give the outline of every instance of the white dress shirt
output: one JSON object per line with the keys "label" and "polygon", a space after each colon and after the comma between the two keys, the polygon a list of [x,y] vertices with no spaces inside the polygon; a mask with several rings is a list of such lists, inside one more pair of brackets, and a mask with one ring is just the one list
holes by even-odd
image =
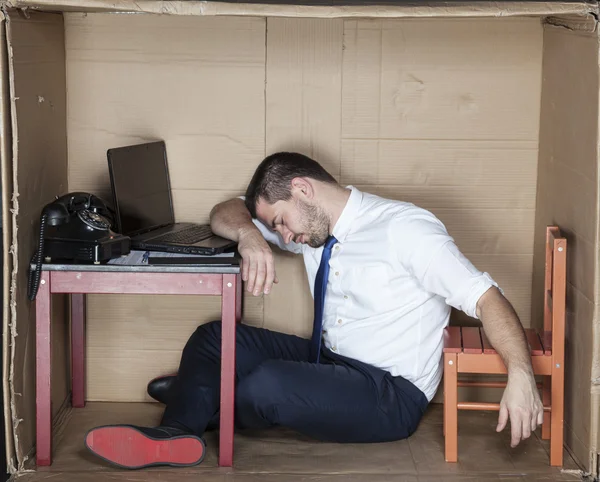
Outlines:
{"label": "white dress shirt", "polygon": [[[476,304],[482,294],[497,283],[488,274],[480,272],[458,249],[442,222],[431,213],[410,203],[385,199],[348,186],[351,193],[346,205],[332,232],[338,241],[332,251],[325,301],[323,325],[323,344],[332,351],[388,371],[394,376],[402,376],[421,390],[430,401],[434,396],[442,377],[443,330],[448,324],[452,306],[476,318]],[[267,241],[287,250],[303,255],[311,292],[314,298],[314,284],[323,249],[295,243],[285,244],[281,236],[255,218],[255,223]]]}

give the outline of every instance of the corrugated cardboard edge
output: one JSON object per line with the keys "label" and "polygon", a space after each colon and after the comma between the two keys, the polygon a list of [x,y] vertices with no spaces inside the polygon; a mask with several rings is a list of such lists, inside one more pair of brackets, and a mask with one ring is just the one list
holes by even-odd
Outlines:
{"label": "corrugated cardboard edge", "polygon": [[5,443],[7,466],[8,471],[13,474],[16,470],[14,438],[12,430],[8,429],[8,422],[12,420],[12,413],[10,399],[9,371],[11,364],[11,357],[9,357],[9,350],[12,345],[9,324],[10,311],[9,306],[11,291],[10,275],[12,263],[12,257],[8,248],[11,244],[12,237],[10,199],[12,191],[11,147],[12,141],[11,133],[10,116],[8,53],[8,40],[6,30],[6,24],[4,12],[0,11],[0,127],[0,149],[2,188],[3,250],[3,304],[2,308],[3,318],[3,335],[2,346],[3,368],[3,397],[4,417],[6,426],[5,435]]}
{"label": "corrugated cardboard edge", "polygon": [[596,31],[598,22],[597,15],[589,14],[582,16],[574,16],[570,15],[557,17],[558,16],[550,16],[544,19],[544,23],[558,27],[562,27],[573,31],[594,32]]}
{"label": "corrugated cardboard edge", "polygon": [[237,15],[248,16],[333,18],[340,17],[376,17],[380,18],[417,17],[475,17],[577,15],[584,15],[598,11],[598,5],[592,2],[496,2],[482,1],[451,4],[447,2],[431,2],[420,5],[350,5],[330,6],[259,4],[200,1],[179,1],[127,0],[118,2],[103,0],[5,0],[4,4],[10,7],[46,10],[93,12],[114,12],[147,13],[173,15]]}
{"label": "corrugated cardboard edge", "polygon": [[[17,219],[19,211],[17,170],[18,172],[18,132],[16,114],[16,100],[14,80],[14,59],[11,41],[11,28],[9,15],[4,11],[6,34],[9,91],[10,95],[10,107],[12,138],[12,161],[9,165],[12,169],[12,186],[10,208],[12,225],[11,229],[10,252],[11,259],[10,294],[10,315],[8,323],[8,331],[6,336],[10,336],[9,373],[8,379],[10,400],[9,404],[10,417],[7,421],[7,426],[9,421],[12,429],[13,460],[15,456],[19,466],[17,470],[21,470],[24,460],[19,451],[17,428],[21,421],[16,417],[15,404],[15,397],[20,394],[15,393],[14,380],[15,376],[14,369],[15,348],[16,344],[15,340],[18,335],[16,325],[17,320],[16,303],[16,294],[18,267]],[[14,461],[11,470],[15,470]]]}

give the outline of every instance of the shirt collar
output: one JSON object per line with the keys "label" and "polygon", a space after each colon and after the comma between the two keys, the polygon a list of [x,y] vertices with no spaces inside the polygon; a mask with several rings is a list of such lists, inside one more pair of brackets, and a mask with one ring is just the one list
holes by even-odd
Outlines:
{"label": "shirt collar", "polygon": [[352,191],[351,192],[347,202],[342,212],[333,229],[332,235],[340,242],[343,242],[350,231],[353,222],[358,215],[363,197],[363,193],[353,186],[345,186]]}

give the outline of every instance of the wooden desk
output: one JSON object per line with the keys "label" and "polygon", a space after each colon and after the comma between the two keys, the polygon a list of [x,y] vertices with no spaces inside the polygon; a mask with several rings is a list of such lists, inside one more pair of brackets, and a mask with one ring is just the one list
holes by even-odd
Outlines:
{"label": "wooden desk", "polygon": [[37,464],[41,466],[52,465],[51,364],[51,295],[57,293],[70,294],[71,299],[72,389],[72,405],[79,408],[85,406],[85,344],[86,294],[139,294],[218,295],[222,297],[222,349],[219,466],[232,466],[233,458],[235,357],[235,324],[241,317],[242,282],[239,266],[161,266],[85,265],[57,265],[47,264],[43,266],[36,302],[36,412]]}

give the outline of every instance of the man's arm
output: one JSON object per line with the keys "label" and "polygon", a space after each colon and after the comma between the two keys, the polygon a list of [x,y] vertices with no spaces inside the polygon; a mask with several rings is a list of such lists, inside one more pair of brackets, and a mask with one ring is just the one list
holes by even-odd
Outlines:
{"label": "man's arm", "polygon": [[515,311],[510,303],[497,288],[492,287],[481,296],[477,304],[477,316],[481,321],[488,340],[503,360],[508,372],[508,382],[501,401],[497,431],[502,431],[506,425],[509,418],[511,422],[511,446],[515,447],[521,439],[527,439],[537,427],[543,423],[543,406],[536,385],[527,340],[521,323]]}
{"label": "man's arm", "polygon": [[446,303],[470,316],[481,320],[488,339],[504,361],[508,371],[508,382],[502,398],[497,430],[502,431],[510,416],[512,437],[511,445],[516,446],[522,438],[527,438],[543,417],[543,409],[533,375],[528,348],[522,326],[513,308],[497,287],[497,283],[488,274],[477,269],[460,251],[442,223],[432,213],[416,207],[407,210],[390,225],[399,260],[410,273],[429,291],[443,297]]}
{"label": "man's arm", "polygon": [[252,221],[250,213],[245,206],[244,201],[238,198],[234,198],[214,206],[210,213],[210,220],[211,228],[214,233],[227,239],[239,242],[241,236],[246,232],[259,231]]}
{"label": "man's arm", "polygon": [[237,198],[216,205],[211,211],[210,216],[211,229],[216,234],[228,239],[238,242],[238,250],[242,258],[242,279],[247,282],[247,290],[257,296],[262,293],[269,294],[273,284],[278,282],[275,271],[272,251],[259,229],[254,224],[249,211],[241,199]]}

